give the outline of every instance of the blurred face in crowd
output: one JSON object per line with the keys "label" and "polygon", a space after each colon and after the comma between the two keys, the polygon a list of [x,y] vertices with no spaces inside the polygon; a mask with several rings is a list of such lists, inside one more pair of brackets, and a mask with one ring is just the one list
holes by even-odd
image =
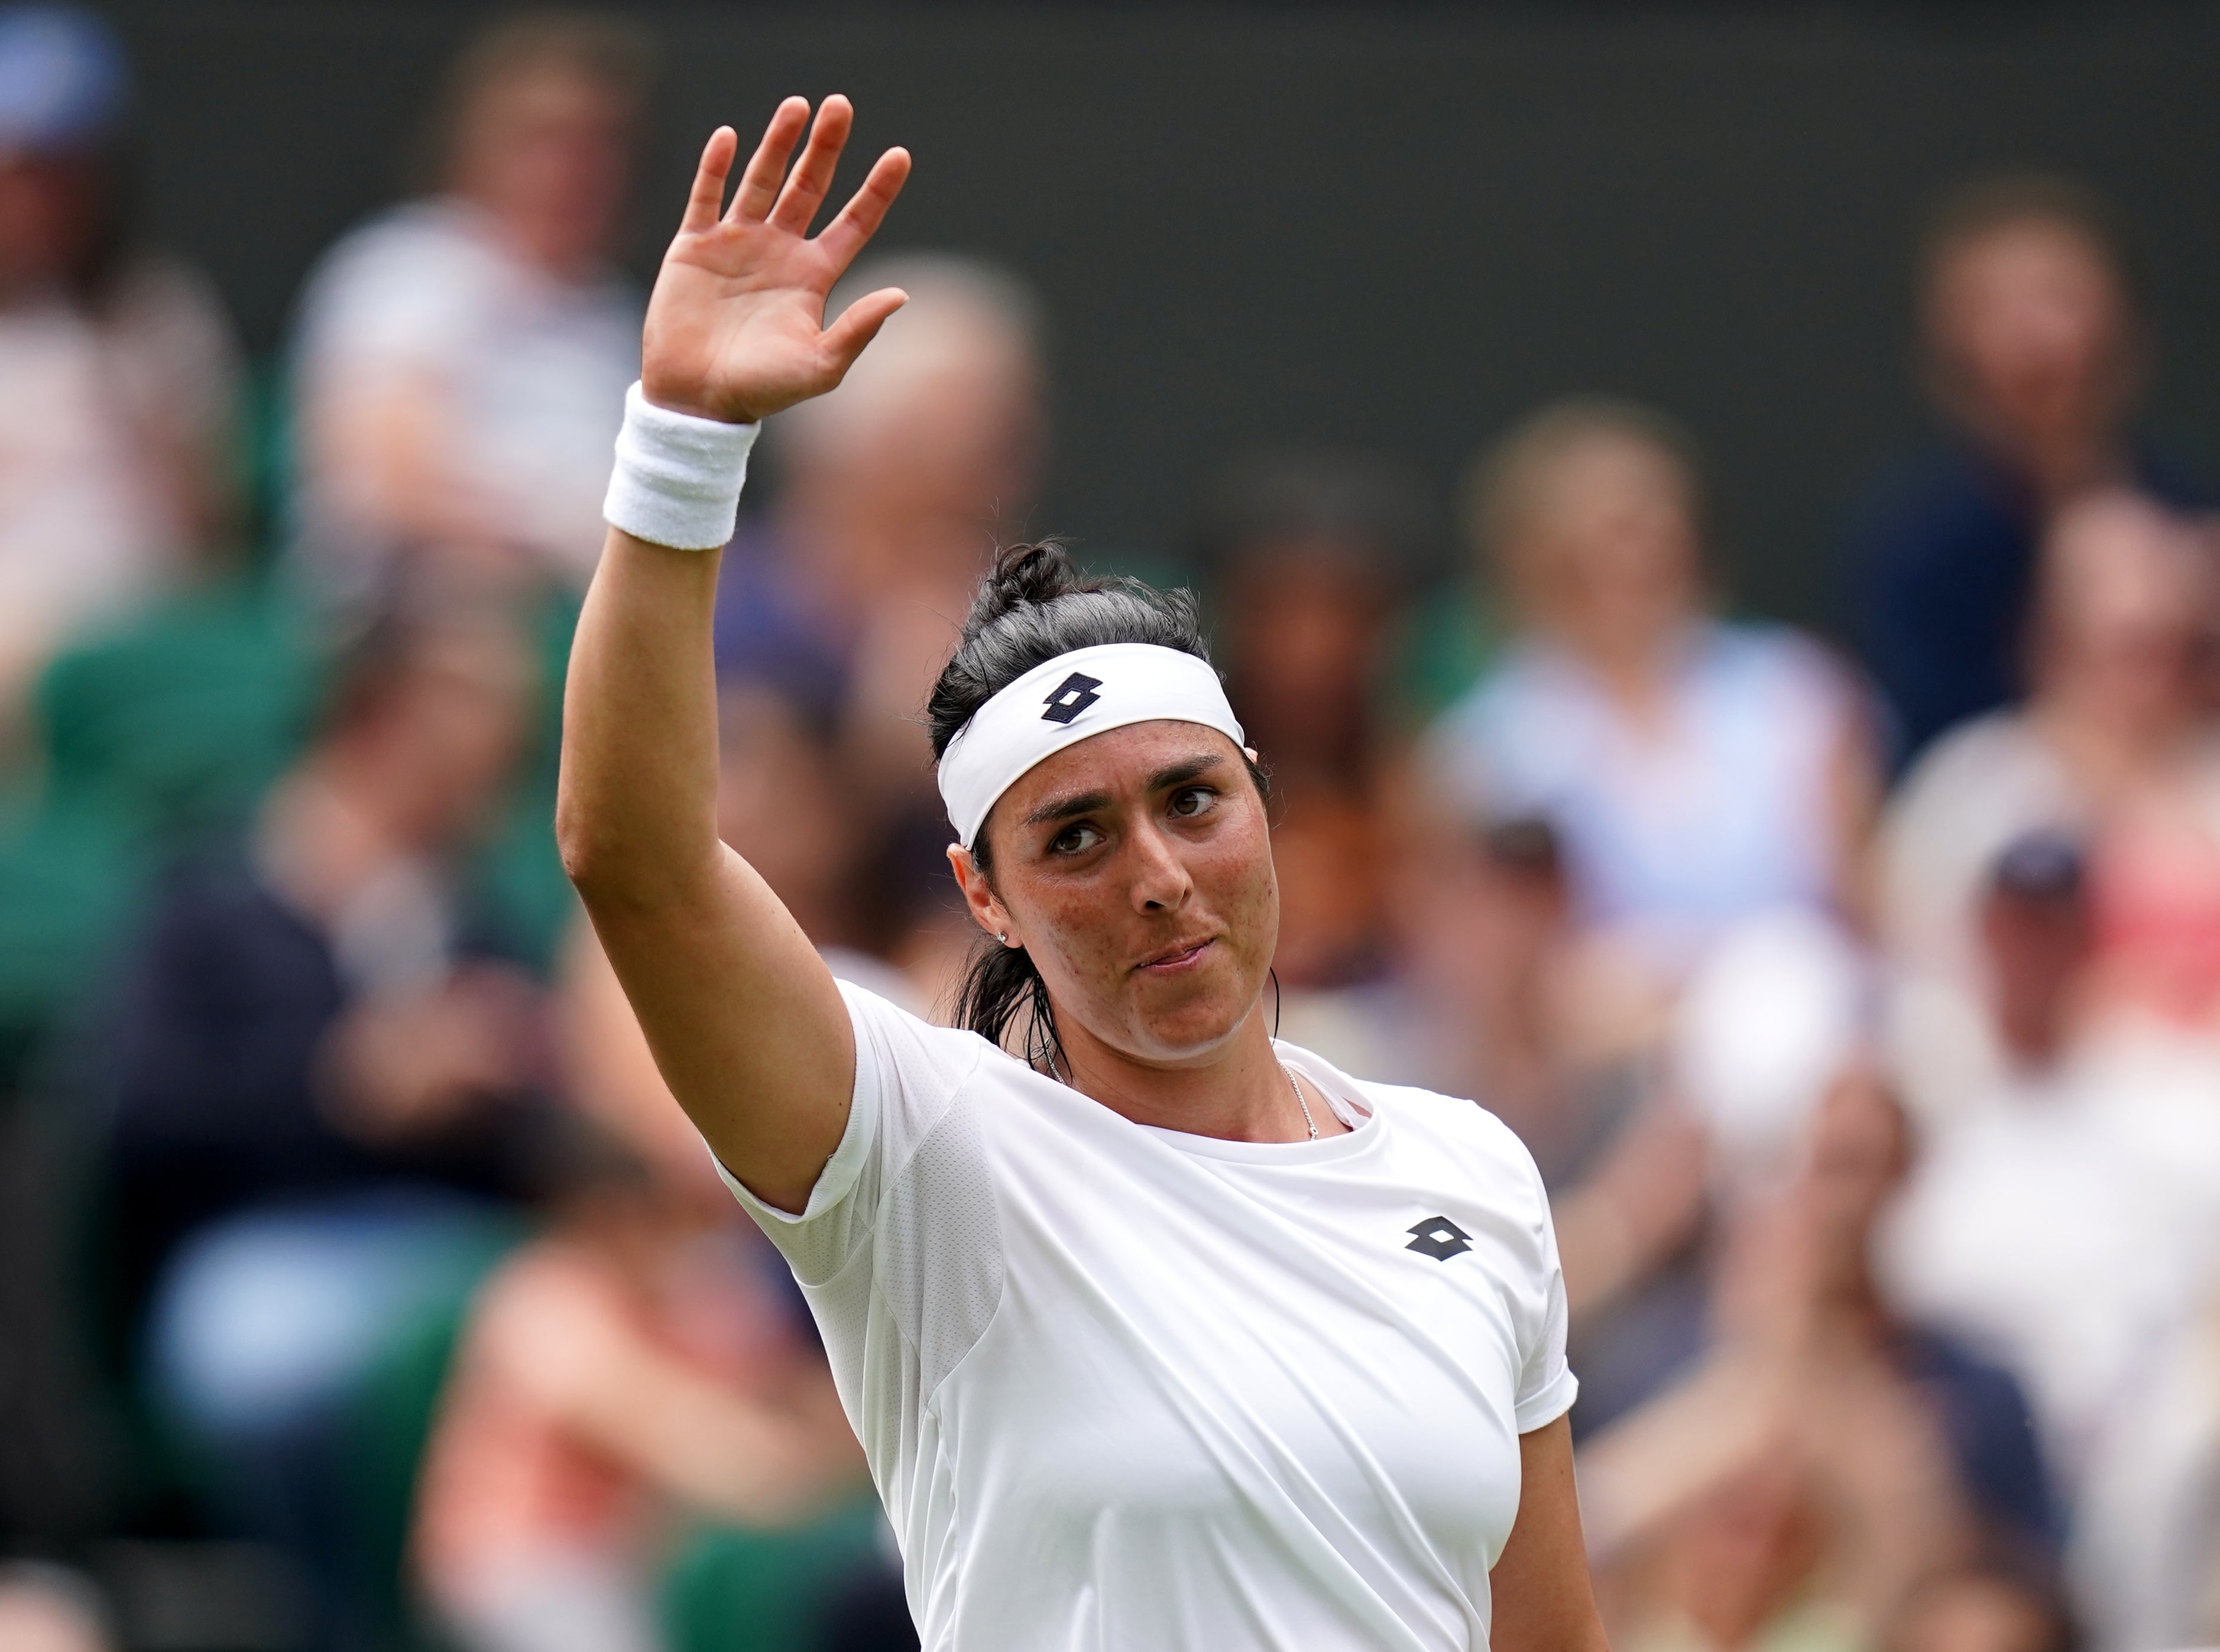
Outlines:
{"label": "blurred face in crowd", "polygon": [[1607,670],[1640,670],[1651,665],[1699,609],[1700,575],[1693,483],[1674,455],[1630,433],[1598,431],[1559,451],[1528,483],[1506,545],[1515,588],[1535,623]]}
{"label": "blurred face in crowd", "polygon": [[0,153],[0,299],[64,284],[82,266],[103,227],[104,186],[102,169],[91,157]]}
{"label": "blurred face in crowd", "polygon": [[1394,611],[1388,589],[1367,570],[1384,554],[1371,545],[1298,539],[1267,541],[1244,548],[1235,560],[1223,603],[1244,703],[1261,709],[1258,738],[1281,768],[1301,762],[1308,747],[1330,762],[1369,725]]}
{"label": "blurred face in crowd", "polygon": [[785,433],[782,458],[806,501],[845,517],[909,525],[962,524],[967,558],[960,570],[901,567],[866,571],[865,578],[954,572],[968,579],[976,573],[977,529],[983,524],[1019,524],[1033,500],[1046,440],[1043,371],[1029,338],[979,302],[926,288],[892,321],[833,395],[796,408]]}
{"label": "blurred face in crowd", "polygon": [[2093,946],[2092,928],[2085,900],[2078,890],[2042,895],[1992,888],[1981,906],[1980,931],[1997,1033],[2007,1051],[2024,1066],[2040,1067],[2049,1063],[2066,1042],[2072,1021],[2074,995]]}
{"label": "blurred face in crowd", "polygon": [[2197,714],[2204,660],[2214,627],[2214,586],[2204,552],[2186,524],[2133,495],[2098,495],[2068,507],[2055,521],[2045,542],[2033,662],[2037,705],[2054,707],[2123,739],[2146,743],[2180,731]]}
{"label": "blurred face in crowd", "polygon": [[551,61],[521,66],[489,80],[470,97],[456,122],[452,153],[450,187],[490,214],[527,255],[559,274],[573,274],[589,269],[607,256],[616,230],[630,175],[635,110],[613,85],[577,66]]}
{"label": "blurred face in crowd", "polygon": [[1980,231],[1943,250],[1930,271],[1924,303],[1929,346],[1943,400],[1981,433],[2011,446],[2036,447],[2106,433],[2122,413],[2132,390],[2128,305],[2119,274],[2106,254],[2075,226],[2055,219],[2031,217]]}
{"label": "blurred face in crowd", "polygon": [[2070,1640],[2049,1605],[2007,1578],[1970,1572],[1936,1581],[1920,1591],[1887,1639],[1888,1652],[2055,1652]]}
{"label": "blurred face in crowd", "polygon": [[340,738],[371,759],[385,807],[404,832],[427,852],[452,849],[480,831],[507,785],[523,743],[531,700],[532,672],[521,638],[491,626],[422,639]]}
{"label": "blurred face in crowd", "polygon": [[1672,1528],[1668,1542],[1666,1586],[1676,1605],[1718,1645],[1744,1645],[1816,1569],[1824,1555],[1824,1528],[1802,1466],[1793,1452],[1780,1451],[1748,1466],[1703,1498]]}
{"label": "blurred face in crowd", "polygon": [[1868,1245],[1875,1222],[1909,1168],[1911,1139],[1903,1112],[1874,1073],[1854,1069],[1833,1085],[1814,1119],[1801,1193],[1813,1244],[1814,1287],[1822,1293],[1857,1289],[1868,1278]]}
{"label": "blurred face in crowd", "polygon": [[1279,826],[1274,835],[1274,859],[1281,895],[1281,918],[1275,966],[1284,984],[1294,988],[1333,986],[1375,962],[1369,954],[1375,943],[1383,857],[1378,825],[1361,801],[1331,790],[1312,795]]}
{"label": "blurred face in crowd", "polygon": [[1026,945],[1047,986],[1067,1044],[1076,1025],[1108,1048],[1142,1063],[1175,1066],[1206,1058],[1223,1045],[1258,1004],[1277,943],[1280,904],[1265,807],[1239,751],[1222,733],[1193,724],[1163,720],[1111,730],[1063,749],[1031,770],[998,799],[982,830],[989,848],[990,882],[961,851],[951,851],[970,908],[990,934],[1004,931]]}

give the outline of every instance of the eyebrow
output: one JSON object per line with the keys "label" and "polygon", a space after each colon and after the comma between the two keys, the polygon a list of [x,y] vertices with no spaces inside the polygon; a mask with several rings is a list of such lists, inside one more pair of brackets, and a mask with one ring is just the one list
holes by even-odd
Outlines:
{"label": "eyebrow", "polygon": [[[1110,793],[1098,789],[1046,801],[1025,816],[1022,826],[1032,826],[1067,820],[1109,807],[1113,801]],[[1205,753],[1163,767],[1149,776],[1144,790],[1152,793],[1184,784],[1223,766],[1226,759],[1217,753]]]}

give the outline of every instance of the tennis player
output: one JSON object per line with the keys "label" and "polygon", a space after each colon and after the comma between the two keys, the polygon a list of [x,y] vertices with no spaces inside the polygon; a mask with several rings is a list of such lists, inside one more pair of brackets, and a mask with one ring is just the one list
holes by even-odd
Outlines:
{"label": "tennis player", "polygon": [[711,602],[749,445],[762,418],[833,388],[904,296],[874,291],[825,326],[826,295],[895,200],[910,160],[889,150],[820,234],[809,237],[851,123],[845,99],[782,104],[724,208],[735,133],[713,134],[654,291],[606,512],[612,527],[571,657],[558,826],[564,856],[669,1083],[806,1289],[904,1556],[910,1607],[932,1652],[1428,1652],[1600,1649],[1573,1487],[1563,1289],[1545,1197],[1531,1158],[1504,1125],[1470,1102],[1354,1079],[1271,1036],[1264,999],[1278,920],[1264,787],[1183,595],[1082,580],[1053,546],[1007,552],[982,592],[927,707],[957,882],[984,935],[957,1030],[933,1027],[832,976],[764,881],[717,838]]}

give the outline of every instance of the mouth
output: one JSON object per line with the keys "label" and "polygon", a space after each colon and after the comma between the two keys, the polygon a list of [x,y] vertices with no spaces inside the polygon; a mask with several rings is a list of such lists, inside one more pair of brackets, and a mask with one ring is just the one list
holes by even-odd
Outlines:
{"label": "mouth", "polygon": [[1213,937],[1195,941],[1185,941],[1174,944],[1136,966],[1137,972],[1159,976],[1175,975],[1198,967],[1215,941]]}

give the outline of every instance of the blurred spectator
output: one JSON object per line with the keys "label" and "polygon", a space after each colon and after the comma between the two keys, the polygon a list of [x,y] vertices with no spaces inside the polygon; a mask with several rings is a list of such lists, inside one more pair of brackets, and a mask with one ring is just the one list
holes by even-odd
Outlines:
{"label": "blurred spectator", "polygon": [[550,13],[502,21],[472,41],[451,68],[435,124],[430,195],[384,213],[340,240],[312,274],[302,300],[294,367],[300,464],[299,550],[317,594],[345,604],[375,589],[383,566],[398,553],[425,549],[581,589],[596,564],[604,531],[599,512],[626,387],[638,374],[642,301],[611,266],[650,71],[650,49],[632,24],[589,15]]}
{"label": "blurred spectator", "polygon": [[1784,629],[1727,623],[1709,613],[1700,560],[1703,509],[1699,478],[1687,439],[1660,415],[1624,403],[1575,400],[1543,409],[1485,456],[1469,492],[1469,528],[1508,589],[1522,632],[1500,665],[1442,720],[1431,738],[1429,762],[1439,782],[1472,820],[1535,814],[1550,820],[1564,840],[1582,920],[1612,932],[1663,976],[1675,976],[1726,922],[1773,905],[1855,907],[1854,858],[1876,800],[1865,723],[1855,692],[1816,645]]}
{"label": "blurred spectator", "polygon": [[1978,1558],[1928,1579],[1912,1591],[1882,1642],[1883,1652],[2073,1652],[2076,1645],[2075,1624],[2055,1579],[2017,1557],[2005,1554]]}
{"label": "blurred spectator", "polygon": [[2195,747],[2203,731],[2203,665],[2217,624],[2211,577],[2199,542],[2186,524],[2136,495],[2108,490],[2085,496],[2061,511],[2046,534],[2027,646],[2031,694],[2024,708],[1994,712],[1955,729],[1914,769],[1883,822],[1881,930],[1892,953],[1907,965],[1961,975],[1972,955],[1971,913],[1980,882],[1999,851],[2015,838],[2041,828],[2086,831],[2122,797],[2171,773]]}
{"label": "blurred spectator", "polygon": [[2138,1368],[2188,1322],[2220,1282],[2220,1068],[2211,1050],[2136,1037],[2105,1037],[2082,1017],[2094,944],[2085,871],[2071,845],[2040,836],[2012,845],[1997,862],[1984,899],[1981,926],[1994,1022],[2008,1066],[1993,1085],[1934,1127],[1930,1148],[1892,1223],[1884,1256],[1892,1298],[2000,1360],[2025,1384],[2055,1462],[2077,1484],[2117,1417]]}
{"label": "blurred spectator", "polygon": [[537,1134],[531,1102],[537,1071],[534,991],[468,914],[461,867],[512,775],[532,691],[530,658],[507,611],[446,588],[421,588],[369,625],[336,669],[320,732],[265,802],[250,842],[186,865],[161,894],[129,960],[101,1043],[115,1086],[109,1246],[126,1304],[148,1302],[143,1337],[156,1393],[169,1418],[223,1465],[216,1488],[247,1526],[310,1551],[329,1516],[303,1512],[321,1485],[321,1431],[351,1379],[442,1272],[443,1258],[481,1231],[476,1197],[511,1194],[527,1182]]}
{"label": "blurred spectator", "polygon": [[2039,536],[2048,514],[2091,487],[2135,486],[2177,506],[2199,501],[2198,485],[2136,437],[2132,421],[2143,389],[2148,346],[2131,273],[2109,210],[2085,189],[2057,178],[2008,177],[1979,181],[1945,198],[1933,212],[1919,248],[1918,302],[1927,388],[1947,428],[1940,442],[1882,483],[1860,509],[1850,545],[1864,655],[1895,712],[1897,752],[1907,760],[1947,728],[2016,699],[2023,680],[2019,651]]}
{"label": "blurred spectator", "polygon": [[1424,549],[1425,512],[1415,485],[1397,465],[1366,456],[1326,452],[1262,457],[1232,469],[1205,501],[1194,548],[1212,583],[1217,645],[1249,738],[1273,776],[1275,858],[1282,901],[1276,970],[1289,989],[1328,986],[1377,974],[1385,963],[1386,878],[1392,851],[1388,795],[1400,734],[1387,680]]}
{"label": "blurred spectator", "polygon": [[2142,1358],[2085,1484],[2076,1514],[2073,1561],[2076,1593],[2090,1631],[2090,1644],[2106,1652],[2154,1652],[2157,1649],[2220,1644],[2220,1302],[2214,1303]]}
{"label": "blurred spectator", "polygon": [[1900,1323],[1883,1307],[1868,1259],[1874,1224],[1909,1159],[1904,1117],[1871,1075],[1853,1069],[1836,1084],[1814,1120],[1804,1168],[1778,1195],[1739,1213],[1718,1281],[1714,1350],[1696,1375],[1593,1441],[1583,1460],[1584,1502],[1620,1647],[1871,1646],[1927,1579],[1956,1566],[1982,1531],[2012,1550],[2044,1554],[2054,1537],[2052,1509],[2024,1404],[2010,1379],[1938,1335]]}
{"label": "blurred spectator", "polygon": [[28,680],[61,639],[176,585],[234,525],[237,464],[234,447],[239,366],[229,325],[212,290],[195,271],[143,246],[128,211],[128,71],[112,34],[89,13],[60,5],[0,8],[0,738],[10,733]]}
{"label": "blurred spectator", "polygon": [[0,1647],[9,1652],[110,1652],[116,1643],[110,1635],[106,1608],[96,1589],[78,1574],[52,1565],[21,1562],[0,1564]]}
{"label": "blurred spectator", "polygon": [[943,853],[948,837],[917,712],[969,607],[988,553],[998,537],[1022,535],[1039,481],[1047,436],[1041,317],[1032,292],[1007,271],[966,258],[920,252],[877,261],[851,272],[833,292],[829,311],[878,286],[900,285],[911,296],[836,391],[780,415],[768,440],[776,489],[770,514],[745,522],[725,561],[718,602],[716,650],[726,682],[769,687],[832,739],[847,810],[861,824],[862,915],[870,945],[899,953],[933,998],[976,934],[952,894]]}
{"label": "blurred spectator", "polygon": [[648,1652],[663,1644],[651,1605],[658,1537],[679,1511],[759,1526],[806,1520],[866,1485],[860,1451],[772,1255],[741,1225],[697,1138],[677,1181],[608,1145],[575,1169],[553,1229],[507,1261],[478,1296],[423,1476],[415,1544],[418,1566],[448,1627],[465,1652]]}

